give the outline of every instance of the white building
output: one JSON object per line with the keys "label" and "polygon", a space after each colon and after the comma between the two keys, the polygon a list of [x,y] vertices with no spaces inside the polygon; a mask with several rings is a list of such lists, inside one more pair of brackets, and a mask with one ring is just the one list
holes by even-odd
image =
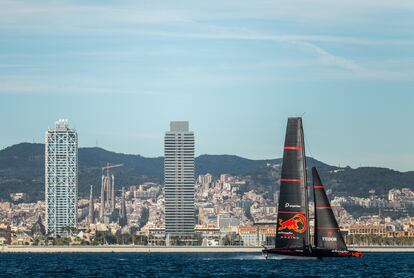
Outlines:
{"label": "white building", "polygon": [[398,200],[401,195],[401,191],[398,189],[394,188],[390,190],[389,191],[388,196],[388,200],[392,202],[394,202]]}
{"label": "white building", "polygon": [[46,229],[48,234],[52,236],[64,236],[68,235],[68,230],[76,226],[78,171],[78,137],[77,132],[73,129],[69,129],[68,121],[60,119],[55,123],[55,127],[47,131],[45,137],[45,188],[46,210]]}
{"label": "white building", "polygon": [[221,231],[229,230],[233,228],[235,231],[240,224],[240,218],[235,216],[228,213],[220,213],[217,219],[218,225],[217,225]]}
{"label": "white building", "polygon": [[165,137],[165,150],[164,171],[165,193],[165,230],[168,235],[178,235],[191,234],[194,232],[195,220],[194,191],[195,181],[195,175],[194,170],[195,166],[194,153],[194,133],[189,130],[189,122],[170,122],[170,131],[166,132]]}
{"label": "white building", "polygon": [[220,182],[224,183],[230,181],[232,177],[231,175],[227,174],[221,174],[220,177]]}

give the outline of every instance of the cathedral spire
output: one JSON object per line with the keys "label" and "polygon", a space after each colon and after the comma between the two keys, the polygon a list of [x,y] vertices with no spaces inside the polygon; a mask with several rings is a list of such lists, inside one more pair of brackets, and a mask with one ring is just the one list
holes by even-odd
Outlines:
{"label": "cathedral spire", "polygon": [[93,224],[94,222],[94,211],[93,194],[93,188],[92,184],[90,190],[89,207],[88,222],[89,224]]}
{"label": "cathedral spire", "polygon": [[122,188],[121,206],[120,208],[119,221],[120,226],[126,226],[127,224],[126,206],[125,201],[125,187],[123,187]]}

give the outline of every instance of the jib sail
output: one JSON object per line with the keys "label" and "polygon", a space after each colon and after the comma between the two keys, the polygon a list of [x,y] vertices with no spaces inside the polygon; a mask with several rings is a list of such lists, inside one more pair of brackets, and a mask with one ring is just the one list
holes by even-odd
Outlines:
{"label": "jib sail", "polygon": [[305,153],[303,127],[301,118],[288,118],[284,149],[282,170],[280,184],[276,237],[276,248],[284,248],[288,249],[297,248],[304,248],[305,245],[309,245],[308,210],[307,185]]}
{"label": "jib sail", "polygon": [[313,187],[315,206],[315,246],[318,248],[330,249],[335,250],[347,250],[347,248],[335,217],[330,205],[330,203],[318,173],[315,167],[312,168]]}

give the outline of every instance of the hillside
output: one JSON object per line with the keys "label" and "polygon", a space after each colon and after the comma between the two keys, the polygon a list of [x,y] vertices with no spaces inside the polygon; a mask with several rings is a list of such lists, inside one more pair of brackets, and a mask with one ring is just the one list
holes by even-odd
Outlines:
{"label": "hillside", "polygon": [[[86,196],[91,183],[94,187],[94,194],[98,196],[100,188],[101,169],[107,162],[114,163],[123,163],[125,166],[115,170],[117,185],[133,185],[147,181],[162,182],[163,168],[163,157],[148,158],[137,155],[132,155],[112,152],[99,148],[79,148],[79,196]],[[0,198],[7,199],[11,192],[27,192],[32,200],[44,199],[44,144],[21,143],[0,151]],[[370,189],[375,189],[378,194],[385,194],[391,187],[405,187],[414,188],[414,172],[400,172],[384,168],[366,167],[354,169],[333,167],[311,158],[307,158],[308,167],[317,166],[328,188],[332,187],[334,195],[351,195],[366,196]],[[224,173],[242,176],[250,175],[253,179],[248,189],[253,187],[263,191],[272,191],[278,186],[277,181],[280,175],[280,167],[274,166],[281,163],[281,159],[265,160],[253,160],[231,155],[202,155],[196,158],[196,174],[211,173],[214,177]]]}

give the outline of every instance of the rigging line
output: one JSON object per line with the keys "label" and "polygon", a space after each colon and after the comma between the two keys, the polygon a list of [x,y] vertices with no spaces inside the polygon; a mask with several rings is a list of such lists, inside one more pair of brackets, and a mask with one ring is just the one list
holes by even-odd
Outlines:
{"label": "rigging line", "polygon": [[[308,143],[307,136],[303,136],[305,141],[305,146],[309,153],[311,158],[315,158],[314,157],[311,151],[310,144]],[[303,118],[306,112],[305,112],[300,116]],[[305,157],[306,159],[306,155],[305,153]]]}
{"label": "rigging line", "polygon": [[311,158],[315,158],[314,157],[311,151],[310,145],[308,141],[306,136],[304,136],[306,148],[307,149],[309,153]]}

